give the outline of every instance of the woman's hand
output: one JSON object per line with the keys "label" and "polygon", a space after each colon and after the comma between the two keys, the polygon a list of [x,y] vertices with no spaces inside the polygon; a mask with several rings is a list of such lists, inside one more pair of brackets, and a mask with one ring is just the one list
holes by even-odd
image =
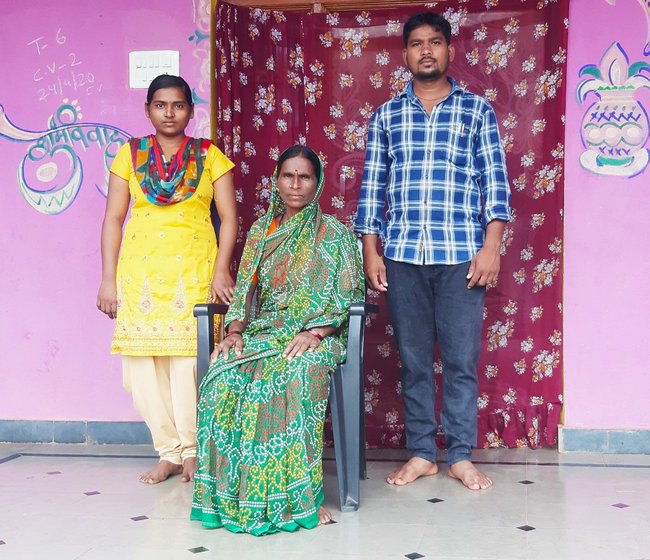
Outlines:
{"label": "woman's hand", "polygon": [[103,280],[100,286],[97,297],[97,308],[111,319],[115,319],[117,312],[117,293],[115,281],[109,281]]}
{"label": "woman's hand", "polygon": [[230,273],[230,267],[237,238],[238,228],[238,221],[237,204],[232,170],[219,177],[213,184],[214,201],[219,217],[220,222],[218,242],[218,251],[215,266],[215,273],[211,288],[211,293],[214,302],[217,297],[224,303],[231,305],[235,284]]}
{"label": "woman's hand", "polygon": [[234,288],[235,284],[229,270],[222,271],[215,271],[214,277],[211,283],[210,290],[210,297],[209,302],[215,302],[219,300],[229,305],[232,304],[232,300],[234,293]]}
{"label": "woman's hand", "polygon": [[305,351],[312,352],[318,348],[322,339],[311,331],[303,331],[297,334],[285,349],[281,356],[290,361],[295,357],[300,357]]}
{"label": "woman's hand", "polygon": [[220,343],[216,345],[210,359],[210,363],[216,363],[219,353],[222,354],[224,361],[228,361],[228,356],[231,348],[234,348],[235,354],[237,357],[241,356],[244,344],[241,334],[237,333],[233,333],[226,336]]}
{"label": "woman's hand", "polygon": [[116,272],[119,252],[121,244],[123,226],[130,202],[129,185],[128,181],[110,172],[106,206],[101,235],[102,275],[102,281],[98,292],[96,305],[99,310],[106,314],[109,318],[114,319],[117,314]]}

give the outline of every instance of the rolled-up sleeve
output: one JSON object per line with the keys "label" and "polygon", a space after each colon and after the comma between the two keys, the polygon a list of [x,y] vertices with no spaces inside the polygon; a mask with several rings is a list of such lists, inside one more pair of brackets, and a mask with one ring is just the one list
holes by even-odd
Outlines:
{"label": "rolled-up sleeve", "polygon": [[357,213],[354,222],[354,232],[361,234],[367,234],[384,235],[386,226],[384,218],[387,174],[388,170],[388,141],[379,109],[373,116],[369,125],[363,176],[358,203]]}
{"label": "rolled-up sleeve", "polygon": [[510,203],[510,191],[505,160],[505,155],[502,145],[495,113],[491,106],[486,103],[478,132],[476,155],[477,170],[480,176],[480,186],[484,204],[483,217],[484,226],[494,220],[510,221],[512,217]]}

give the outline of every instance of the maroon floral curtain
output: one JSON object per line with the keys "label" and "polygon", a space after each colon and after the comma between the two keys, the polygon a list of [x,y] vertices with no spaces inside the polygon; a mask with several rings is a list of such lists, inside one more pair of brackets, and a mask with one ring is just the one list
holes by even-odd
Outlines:
{"label": "maroon floral curtain", "polygon": [[[490,99],[495,109],[501,128],[513,194],[514,220],[507,226],[502,247],[502,270],[497,286],[488,289],[484,328],[484,345],[479,370],[479,446],[537,446],[555,443],[562,402],[561,352],[562,348],[561,292],[564,95],[568,3],[555,0],[454,0],[398,9],[315,14],[248,9],[219,2],[216,27],[217,128],[219,145],[236,164],[236,183],[243,232],[265,211],[269,196],[270,177],[280,152],[294,143],[305,143],[319,152],[326,166],[326,183],[321,207],[349,226],[353,220],[362,174],[367,126],[375,108],[405,87],[410,77],[402,61],[401,27],[409,15],[424,9],[438,9],[452,24],[456,56],[449,73],[463,86]],[[402,447],[404,440],[398,356],[386,303],[378,293],[368,292],[368,299],[381,305],[382,313],[369,319],[366,342],[365,401],[367,440],[370,447]],[[439,384],[442,364],[432,365]]]}

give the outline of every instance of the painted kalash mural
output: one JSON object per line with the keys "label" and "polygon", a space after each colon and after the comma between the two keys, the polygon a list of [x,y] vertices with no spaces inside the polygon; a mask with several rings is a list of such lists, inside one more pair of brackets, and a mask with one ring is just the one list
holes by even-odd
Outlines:
{"label": "painted kalash mural", "polygon": [[[582,103],[595,96],[595,101],[587,107],[581,126],[581,139],[586,150],[579,156],[582,167],[596,174],[626,177],[636,176],[645,170],[650,159],[646,146],[650,135],[650,124],[646,109],[638,99],[638,93],[641,88],[650,88],[650,64],[643,60],[632,62],[621,42],[613,42],[603,55],[598,65],[590,64],[583,67],[578,75],[585,78],[579,82],[576,92],[578,102]],[[638,0],[644,10],[648,28],[648,37],[641,56],[650,56],[650,0]],[[610,5],[615,5],[617,0],[606,0]]]}

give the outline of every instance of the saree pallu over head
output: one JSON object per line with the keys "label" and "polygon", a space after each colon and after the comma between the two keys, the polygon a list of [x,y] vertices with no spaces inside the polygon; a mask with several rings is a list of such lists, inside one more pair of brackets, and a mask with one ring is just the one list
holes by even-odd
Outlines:
{"label": "saree pallu over head", "polygon": [[258,271],[260,282],[258,289],[259,308],[249,319],[246,332],[252,336],[263,331],[274,330],[273,337],[282,348],[300,331],[320,326],[347,327],[349,305],[354,301],[361,301],[364,297],[363,289],[364,283],[359,254],[355,239],[345,226],[333,217],[322,214],[318,201],[323,191],[324,177],[322,171],[313,201],[267,236],[272,221],[285,211],[277,186],[278,168],[272,178],[272,190],[269,208],[266,214],[251,226],[242,257],[237,280],[238,289],[226,318],[226,325],[235,320],[245,320],[245,299]]}
{"label": "saree pallu over head", "polygon": [[164,206],[181,202],[192,196],[196,190],[203,171],[205,159],[209,148],[212,143],[209,139],[186,137],[176,154],[168,164],[165,163],[163,154],[159,144],[154,135],[150,135],[142,138],[132,138],[129,142],[131,150],[133,167],[138,182],[148,201],[155,205]]}

